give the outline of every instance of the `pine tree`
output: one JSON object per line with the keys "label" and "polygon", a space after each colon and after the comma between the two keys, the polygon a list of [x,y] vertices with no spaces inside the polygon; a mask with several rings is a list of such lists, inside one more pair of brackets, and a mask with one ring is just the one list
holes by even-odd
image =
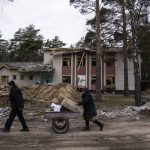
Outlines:
{"label": "pine tree", "polygon": [[8,52],[9,42],[7,40],[3,39],[1,33],[0,36],[0,62],[6,62],[8,59]]}
{"label": "pine tree", "polygon": [[127,3],[127,8],[129,12],[130,20],[130,27],[131,31],[130,44],[130,48],[132,52],[132,56],[134,67],[135,86],[135,104],[136,106],[140,106],[142,104],[141,95],[141,79],[140,70],[139,53],[140,51],[138,45],[138,32],[139,28],[142,24],[143,23],[143,19],[148,15],[148,10],[150,5],[150,1],[148,0],[127,0],[126,5]]}
{"label": "pine tree", "polygon": [[35,29],[35,26],[33,25],[29,25],[24,29],[20,28],[16,33],[15,31],[14,37],[15,38],[11,39],[10,49],[10,53],[9,55],[10,61],[18,61],[25,62],[23,61],[28,62],[35,61],[42,61],[43,53],[42,51],[43,39],[42,35],[39,34],[40,29]]}
{"label": "pine tree", "polygon": [[58,36],[56,36],[51,40],[47,39],[47,40],[44,44],[45,47],[52,48],[60,48],[66,45],[66,43],[64,43],[64,42],[60,40]]}
{"label": "pine tree", "polygon": [[89,13],[94,11],[95,12],[96,20],[96,37],[95,35],[96,41],[96,97],[96,101],[100,101],[102,100],[101,89],[101,39],[100,22],[100,5],[99,0],[70,0],[70,3],[75,6],[74,7],[79,9],[82,14]]}

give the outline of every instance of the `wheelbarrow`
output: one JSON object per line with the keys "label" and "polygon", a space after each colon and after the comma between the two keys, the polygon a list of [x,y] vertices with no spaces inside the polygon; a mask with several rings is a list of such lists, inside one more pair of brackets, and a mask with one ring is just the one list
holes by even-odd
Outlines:
{"label": "wheelbarrow", "polygon": [[75,119],[81,116],[81,113],[79,112],[71,112],[73,111],[65,112],[67,111],[63,112],[55,112],[51,111],[53,112],[45,112],[45,118],[48,119],[52,119],[52,128],[55,133],[60,134],[66,133],[69,129],[69,119]]}

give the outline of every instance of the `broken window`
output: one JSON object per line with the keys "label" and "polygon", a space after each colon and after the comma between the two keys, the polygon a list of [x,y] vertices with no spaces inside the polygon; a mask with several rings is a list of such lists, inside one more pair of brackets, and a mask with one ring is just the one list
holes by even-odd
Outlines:
{"label": "broken window", "polygon": [[24,80],[24,75],[21,75],[20,78],[20,80]]}
{"label": "broken window", "polygon": [[114,67],[115,65],[115,58],[111,57],[113,58],[107,58],[106,62],[106,66],[109,67]]}
{"label": "broken window", "polygon": [[1,76],[1,82],[3,83],[7,83],[8,81],[9,76]]}
{"label": "broken window", "polygon": [[71,83],[71,76],[63,76],[62,78],[62,82],[65,83]]}
{"label": "broken window", "polygon": [[13,80],[16,80],[17,78],[17,76],[15,75],[13,75]]}
{"label": "broken window", "polygon": [[96,56],[92,56],[91,61],[92,66],[96,66]]}
{"label": "broken window", "polygon": [[109,87],[114,87],[115,85],[115,77],[113,76],[106,76],[106,86]]}
{"label": "broken window", "polygon": [[29,80],[33,80],[33,75],[30,75],[29,78]]}
{"label": "broken window", "polygon": [[96,85],[96,76],[92,76],[91,79],[91,85]]}
{"label": "broken window", "polygon": [[69,57],[64,57],[63,60],[63,66],[71,66],[71,58]]}
{"label": "broken window", "polygon": [[83,57],[77,57],[77,64],[78,68],[80,66],[85,66],[85,57],[81,58]]}

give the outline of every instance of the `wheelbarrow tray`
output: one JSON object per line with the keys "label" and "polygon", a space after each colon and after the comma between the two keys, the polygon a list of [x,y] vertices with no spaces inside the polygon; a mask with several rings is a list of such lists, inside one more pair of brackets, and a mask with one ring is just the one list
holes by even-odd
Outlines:
{"label": "wheelbarrow tray", "polygon": [[51,111],[53,112],[45,112],[45,118],[48,119],[61,118],[69,119],[73,119],[77,118],[81,116],[81,113],[79,112],[55,112]]}

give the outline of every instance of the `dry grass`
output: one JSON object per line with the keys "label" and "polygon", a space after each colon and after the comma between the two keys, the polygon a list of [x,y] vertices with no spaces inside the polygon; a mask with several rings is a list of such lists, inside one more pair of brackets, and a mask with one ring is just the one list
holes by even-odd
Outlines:
{"label": "dry grass", "polygon": [[96,102],[96,105],[100,107],[106,107],[110,108],[114,107],[118,107],[133,106],[134,104],[134,98],[130,96],[131,97],[125,97],[122,95],[103,95],[102,97],[102,101],[98,102]]}

